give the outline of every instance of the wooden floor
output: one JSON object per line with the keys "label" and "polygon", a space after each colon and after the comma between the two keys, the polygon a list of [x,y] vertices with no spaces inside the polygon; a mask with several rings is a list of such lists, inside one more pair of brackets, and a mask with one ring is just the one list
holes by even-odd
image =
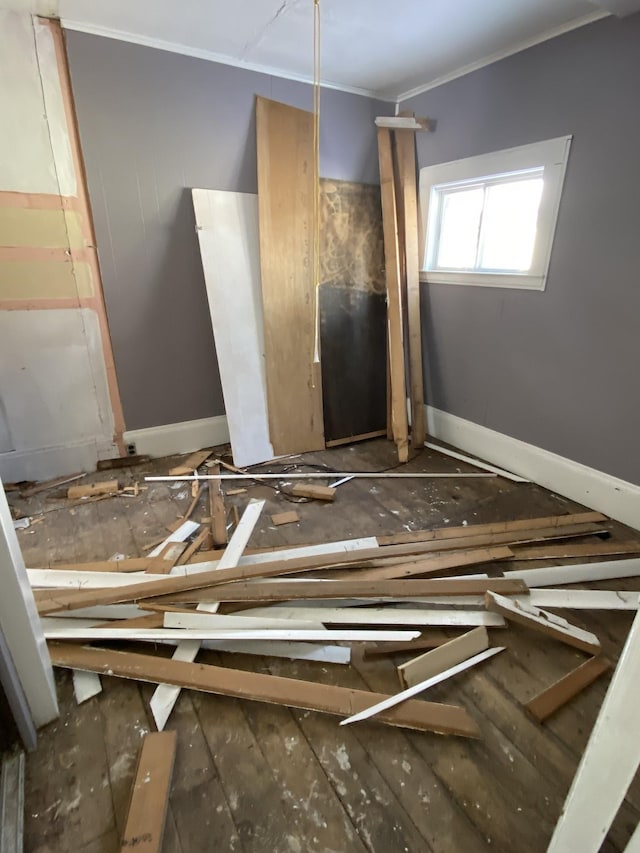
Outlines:
{"label": "wooden floor", "polygon": [[[586,658],[580,652],[516,626],[498,634],[509,651],[431,691],[429,699],[461,703],[479,723],[483,738],[476,741],[392,729],[366,722],[344,729],[331,716],[183,691],[168,726],[177,731],[178,747],[164,846],[165,853],[243,852],[248,853],[420,853],[479,853],[483,851],[544,852],[609,681],[604,677],[542,726],[526,716],[521,704]],[[104,677],[104,693],[79,707],[75,705],[69,673],[58,673],[61,718],[41,732],[39,748],[27,761],[25,850],[33,853],[106,853],[117,852],[141,737],[153,727],[147,704],[154,687]],[[266,486],[226,500],[242,508],[250,495],[268,498],[263,518],[250,543],[254,546],[306,543],[423,528],[548,515],[580,510],[577,505],[533,485],[490,479],[430,481],[353,481],[340,487],[335,504],[298,504],[300,524],[270,527],[270,514],[293,506]],[[170,484],[152,484],[138,499],[117,497],[71,509],[42,495],[12,504],[31,514],[46,510],[45,520],[19,534],[27,564],[34,567],[53,561],[78,561],[140,555],[190,503],[190,490]],[[395,667],[404,657],[344,666],[208,653],[202,659],[238,667],[387,692],[399,690]],[[392,444],[382,440],[304,456],[306,460],[338,470],[381,469],[395,465]],[[628,612],[582,613],[568,617],[597,633],[609,655],[618,656],[632,620]],[[640,816],[640,786],[634,785],[602,850],[623,850]],[[451,471],[472,469],[426,450],[410,463],[416,470]],[[141,481],[145,473],[166,472],[171,463],[162,460],[120,475],[122,481]],[[621,541],[639,537],[621,525],[610,524],[612,535]],[[614,583],[616,588],[640,588],[636,581]],[[207,514],[205,505],[194,519]]]}

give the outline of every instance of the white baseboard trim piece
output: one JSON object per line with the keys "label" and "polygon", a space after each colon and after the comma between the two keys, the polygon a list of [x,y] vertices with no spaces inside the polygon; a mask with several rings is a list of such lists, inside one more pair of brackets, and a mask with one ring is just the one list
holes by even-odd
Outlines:
{"label": "white baseboard trim piece", "polygon": [[625,481],[543,449],[430,406],[425,406],[428,434],[491,463],[501,466],[541,486],[607,515],[636,529],[640,529],[640,486]]}
{"label": "white baseboard trim piece", "polygon": [[226,416],[222,415],[209,418],[126,431],[123,435],[125,446],[134,444],[137,454],[160,457],[192,452],[199,449],[229,443],[229,434]]}

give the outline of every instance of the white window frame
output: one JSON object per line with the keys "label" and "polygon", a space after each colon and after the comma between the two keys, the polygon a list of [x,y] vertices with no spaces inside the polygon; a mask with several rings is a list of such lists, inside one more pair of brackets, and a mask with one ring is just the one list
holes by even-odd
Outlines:
{"label": "white window frame", "polygon": [[[572,135],[422,168],[420,172],[421,244],[421,280],[429,283],[519,288],[543,291],[545,287]],[[440,228],[441,190],[468,186],[485,181],[499,182],[519,173],[525,174],[536,170],[543,170],[544,183],[538,215],[537,231],[531,267],[528,272],[470,271],[436,269],[433,262]]]}

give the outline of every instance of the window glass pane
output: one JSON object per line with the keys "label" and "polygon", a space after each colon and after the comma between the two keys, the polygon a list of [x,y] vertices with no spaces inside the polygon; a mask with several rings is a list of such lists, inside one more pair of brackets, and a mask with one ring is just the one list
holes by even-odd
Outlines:
{"label": "window glass pane", "polygon": [[538,211],[544,181],[541,177],[511,182],[495,184],[487,186],[484,206],[479,264],[479,269],[527,272],[531,266],[536,236]]}
{"label": "window glass pane", "polygon": [[484,189],[480,187],[467,190],[442,193],[440,232],[435,262],[437,267],[451,269],[471,269],[475,267],[480,224],[484,193]]}

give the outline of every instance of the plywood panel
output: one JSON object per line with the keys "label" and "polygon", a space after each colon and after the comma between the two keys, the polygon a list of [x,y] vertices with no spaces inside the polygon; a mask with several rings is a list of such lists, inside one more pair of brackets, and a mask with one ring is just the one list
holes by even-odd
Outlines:
{"label": "plywood panel", "polygon": [[234,462],[238,466],[246,466],[272,459],[273,451],[269,436],[264,348],[263,314],[261,294],[257,195],[250,194],[194,189],[192,194],[203,267]]}
{"label": "plywood panel", "polygon": [[264,312],[265,350],[270,435],[275,454],[282,454],[324,448],[320,365],[314,363],[315,325],[314,284],[312,279],[313,239],[313,117],[310,113],[259,97],[256,102],[261,271]]}

